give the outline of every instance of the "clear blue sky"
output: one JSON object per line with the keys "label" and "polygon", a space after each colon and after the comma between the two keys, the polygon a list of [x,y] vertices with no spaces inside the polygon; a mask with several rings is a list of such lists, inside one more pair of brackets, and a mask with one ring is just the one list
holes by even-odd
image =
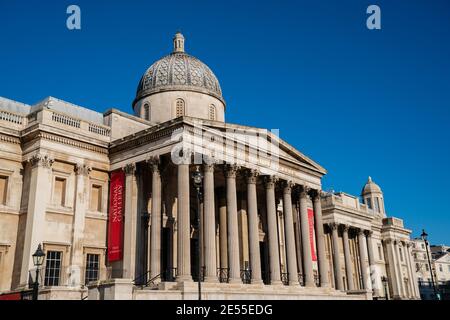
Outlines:
{"label": "clear blue sky", "polygon": [[[49,95],[101,111],[113,106],[129,113],[140,76],[153,61],[170,52],[172,35],[180,28],[186,38],[186,50],[209,65],[219,78],[227,104],[226,121],[267,128],[279,128],[281,137],[328,169],[323,188],[359,195],[369,174],[382,187],[389,215],[403,218],[416,237],[424,227],[433,243],[450,243],[449,193],[450,189],[450,4],[449,0],[343,1],[220,1],[202,0],[180,1],[10,1],[0,0],[0,96],[32,104]],[[71,4],[80,5],[82,14],[82,30],[70,32],[66,27],[66,7]],[[366,9],[371,3],[381,6],[382,30],[370,31],[365,27]]]}

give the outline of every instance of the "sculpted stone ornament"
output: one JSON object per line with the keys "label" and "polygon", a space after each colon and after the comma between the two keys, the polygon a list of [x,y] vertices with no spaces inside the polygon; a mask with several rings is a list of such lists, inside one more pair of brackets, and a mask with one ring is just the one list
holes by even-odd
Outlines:
{"label": "sculpted stone ornament", "polygon": [[274,176],[265,176],[264,181],[266,189],[273,189],[278,181],[279,180],[278,177]]}
{"label": "sculpted stone ornament", "polygon": [[350,228],[351,227],[347,224],[343,224],[342,227],[343,232],[348,232]]}
{"label": "sculpted stone ornament", "polygon": [[227,178],[236,178],[237,172],[238,171],[240,167],[235,164],[228,164],[224,166],[225,172],[226,179]]}
{"label": "sculpted stone ornament", "polygon": [[146,161],[150,168],[153,172],[159,172],[160,170],[160,157],[158,156],[150,156]]}
{"label": "sculpted stone ornament", "polygon": [[134,175],[136,171],[136,164],[134,163],[129,163],[131,164],[126,164],[123,169],[126,175]]}
{"label": "sculpted stone ornament", "polygon": [[76,164],[74,170],[77,175],[79,175],[88,176],[90,173],[92,169],[90,166],[83,164]]}
{"label": "sculpted stone ornament", "polygon": [[300,194],[299,192],[301,199],[302,197],[307,198],[309,197],[309,193],[310,189],[308,186],[304,185],[303,185],[300,191]]}
{"label": "sculpted stone ornament", "polygon": [[44,168],[51,168],[52,164],[54,163],[54,159],[50,158],[48,155],[36,154],[29,159],[29,161],[32,167],[40,166]]}
{"label": "sculpted stone ornament", "polygon": [[332,230],[336,230],[338,228],[338,224],[336,223],[329,223],[328,225],[331,231]]}
{"label": "sculpted stone ornament", "polygon": [[258,177],[260,173],[259,170],[253,169],[248,169],[246,173],[246,180],[248,184],[256,184],[257,180]]}

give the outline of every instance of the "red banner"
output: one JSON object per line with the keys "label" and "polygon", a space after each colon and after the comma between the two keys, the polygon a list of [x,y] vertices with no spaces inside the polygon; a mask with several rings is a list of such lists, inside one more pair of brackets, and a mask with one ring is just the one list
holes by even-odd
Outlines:
{"label": "red banner", "polygon": [[124,214],[123,216],[124,202],[125,176],[123,171],[119,170],[111,173],[110,188],[109,222],[108,227],[108,261],[111,262],[117,261],[122,259],[123,247],[123,224]]}
{"label": "red banner", "polygon": [[308,216],[309,230],[309,234],[311,250],[312,261],[317,261],[317,255],[316,257],[315,247],[314,242],[315,244],[314,237],[314,214],[313,209],[308,208]]}

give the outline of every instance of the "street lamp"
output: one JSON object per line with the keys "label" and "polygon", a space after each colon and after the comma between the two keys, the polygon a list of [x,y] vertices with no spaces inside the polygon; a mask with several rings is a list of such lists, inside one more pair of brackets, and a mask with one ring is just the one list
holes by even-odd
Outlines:
{"label": "street lamp", "polygon": [[427,258],[430,272],[431,276],[431,280],[434,293],[437,300],[440,300],[440,296],[437,288],[436,287],[435,283],[433,270],[432,268],[430,256],[428,248],[429,245],[427,239],[428,235],[423,228],[422,231],[421,237],[424,242],[425,242]]}
{"label": "street lamp", "polygon": [[197,251],[198,259],[198,300],[201,300],[201,268],[202,270],[201,262],[202,258],[201,257],[202,252],[201,247],[202,249],[201,232],[201,226],[200,205],[202,193],[203,176],[198,165],[195,170],[192,175],[193,183],[197,193],[197,221],[198,243]]}
{"label": "street lamp", "polygon": [[389,300],[388,297],[387,283],[388,281],[387,277],[383,276],[382,275],[381,280],[383,284],[385,296],[385,300]]}
{"label": "street lamp", "polygon": [[39,278],[39,272],[40,268],[44,262],[45,254],[42,249],[41,244],[39,244],[37,249],[35,253],[32,255],[33,261],[33,263],[36,268],[36,273],[35,280],[33,284],[33,300],[37,300],[38,298]]}

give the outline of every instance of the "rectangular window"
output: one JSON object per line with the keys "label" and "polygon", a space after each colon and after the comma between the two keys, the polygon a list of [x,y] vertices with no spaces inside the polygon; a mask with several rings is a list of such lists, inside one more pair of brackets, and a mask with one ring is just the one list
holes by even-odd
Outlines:
{"label": "rectangular window", "polygon": [[61,268],[62,260],[62,252],[58,251],[47,251],[46,259],[45,276],[44,285],[47,286],[58,286],[60,281]]}
{"label": "rectangular window", "polygon": [[8,181],[8,177],[4,176],[0,176],[0,204],[2,205],[6,205],[7,197]]}
{"label": "rectangular window", "polygon": [[370,198],[366,198],[366,202],[369,209],[372,209],[372,203]]}
{"label": "rectangular window", "polygon": [[86,265],[85,280],[85,284],[87,284],[92,281],[97,281],[99,278],[99,254],[87,254],[86,259]]}
{"label": "rectangular window", "polygon": [[443,267],[441,263],[439,266],[440,273],[441,272],[443,272]]}
{"label": "rectangular window", "polygon": [[90,206],[90,210],[93,211],[101,212],[102,208],[102,187],[98,185],[92,185],[91,190]]}
{"label": "rectangular window", "polygon": [[425,267],[426,271],[429,271],[429,267],[428,264],[425,264]]}
{"label": "rectangular window", "polygon": [[66,179],[58,177],[55,178],[55,183],[53,193],[53,204],[59,206],[64,206],[65,204],[66,184]]}
{"label": "rectangular window", "polygon": [[380,260],[384,259],[382,257],[382,246],[380,245],[378,245],[378,252],[379,260]]}
{"label": "rectangular window", "polygon": [[399,253],[401,262],[403,262],[403,256],[402,249],[403,248],[399,247]]}
{"label": "rectangular window", "polygon": [[378,212],[380,212],[380,207],[379,198],[375,198],[375,210]]}

